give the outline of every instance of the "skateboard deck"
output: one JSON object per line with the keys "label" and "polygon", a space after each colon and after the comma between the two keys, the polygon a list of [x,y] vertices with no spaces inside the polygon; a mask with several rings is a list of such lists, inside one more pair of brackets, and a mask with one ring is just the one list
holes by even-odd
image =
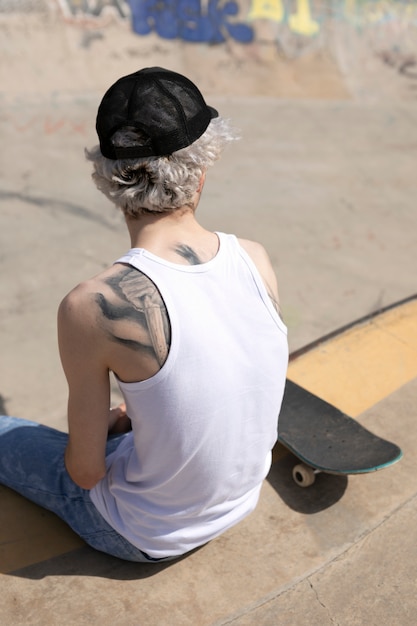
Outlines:
{"label": "skateboard deck", "polygon": [[327,402],[293,382],[287,379],[278,428],[278,441],[302,462],[293,468],[293,479],[299,486],[306,487],[314,483],[316,473],[323,472],[333,474],[356,474],[372,472],[387,467],[402,458],[402,451],[397,445],[376,435],[368,430],[358,422]]}

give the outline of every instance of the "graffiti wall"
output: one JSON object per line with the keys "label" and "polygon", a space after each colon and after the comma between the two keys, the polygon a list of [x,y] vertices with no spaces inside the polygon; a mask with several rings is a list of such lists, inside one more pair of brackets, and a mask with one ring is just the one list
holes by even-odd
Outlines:
{"label": "graffiti wall", "polygon": [[[141,37],[153,32],[163,39],[181,39],[188,42],[222,43],[229,38],[244,44],[252,43],[256,37],[256,21],[270,22],[271,26],[284,26],[295,35],[310,38],[316,37],[331,21],[346,22],[358,29],[383,25],[402,29],[404,25],[417,24],[417,0],[332,0],[326,1],[318,0],[159,0],[57,0],[65,20],[89,18],[98,22],[105,20],[112,14],[119,19],[129,21],[134,32]],[[7,0],[6,5],[13,5],[13,0]]]}
{"label": "graffiti wall", "polygon": [[[179,70],[183,66],[211,77],[207,82],[215,88],[215,71],[220,88],[227,93],[258,93],[266,95],[310,96],[319,98],[321,94],[337,97],[363,94],[368,87],[377,93],[388,80],[388,88],[413,98],[417,93],[417,0],[86,0],[0,0],[0,28],[4,29],[3,47],[7,49],[6,58],[0,59],[0,71],[14,58],[12,30],[24,32],[23,21],[31,38],[37,38],[27,20],[34,19],[39,33],[43,29],[51,44],[72,48],[73,58],[67,61],[94,67],[100,74],[99,58],[116,68],[118,58],[121,64],[138,63],[139,58],[153,63],[170,60]],[[232,90],[230,71],[240,71],[241,81]],[[41,65],[46,70],[52,60],[43,58]],[[321,90],[313,79],[314,71],[322,85]],[[270,83],[279,70],[280,82]],[[378,80],[378,72],[386,74]]]}

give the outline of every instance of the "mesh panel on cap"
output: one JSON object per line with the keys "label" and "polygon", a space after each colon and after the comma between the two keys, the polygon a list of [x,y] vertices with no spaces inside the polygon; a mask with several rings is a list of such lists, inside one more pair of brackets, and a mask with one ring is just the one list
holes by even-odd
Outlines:
{"label": "mesh panel on cap", "polygon": [[[205,131],[211,119],[217,115],[217,111],[207,106],[202,95],[194,84],[182,75],[159,68],[147,68],[118,80],[105,94],[99,107],[96,126],[102,154],[109,158],[133,158],[152,155],[159,156],[172,153],[191,144]],[[117,130],[128,126],[136,128],[150,138],[150,146],[114,147],[110,139]]]}

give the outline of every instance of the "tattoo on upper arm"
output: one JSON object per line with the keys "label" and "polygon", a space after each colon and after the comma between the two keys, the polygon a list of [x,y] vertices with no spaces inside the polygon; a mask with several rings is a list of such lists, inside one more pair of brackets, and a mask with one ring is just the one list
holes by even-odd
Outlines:
{"label": "tattoo on upper arm", "polygon": [[[113,324],[107,325],[106,329],[111,339],[132,349],[139,350],[151,351],[161,366],[167,358],[170,342],[170,326],[168,316],[164,302],[157,288],[149,278],[134,268],[126,267],[117,274],[103,281],[112,291],[111,296],[106,298],[103,293],[96,293],[96,301],[104,318]],[[137,333],[139,325],[141,332]],[[121,336],[122,333],[129,336]]]}
{"label": "tattoo on upper arm", "polygon": [[185,244],[179,244],[174,248],[175,252],[187,261],[191,265],[197,265],[202,263],[202,261],[193,249],[189,246]]}

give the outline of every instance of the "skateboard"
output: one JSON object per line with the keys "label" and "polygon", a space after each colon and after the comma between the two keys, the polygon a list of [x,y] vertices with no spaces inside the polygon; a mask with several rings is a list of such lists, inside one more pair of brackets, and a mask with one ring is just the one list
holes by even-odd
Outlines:
{"label": "skateboard", "polygon": [[278,434],[278,441],[299,459],[300,463],[293,468],[293,480],[301,487],[308,487],[314,483],[316,475],[321,472],[342,475],[368,473],[387,467],[400,460],[402,453],[401,449],[395,444],[376,435],[368,430],[358,422],[327,402],[293,382],[287,379],[283,401],[279,419]]}

